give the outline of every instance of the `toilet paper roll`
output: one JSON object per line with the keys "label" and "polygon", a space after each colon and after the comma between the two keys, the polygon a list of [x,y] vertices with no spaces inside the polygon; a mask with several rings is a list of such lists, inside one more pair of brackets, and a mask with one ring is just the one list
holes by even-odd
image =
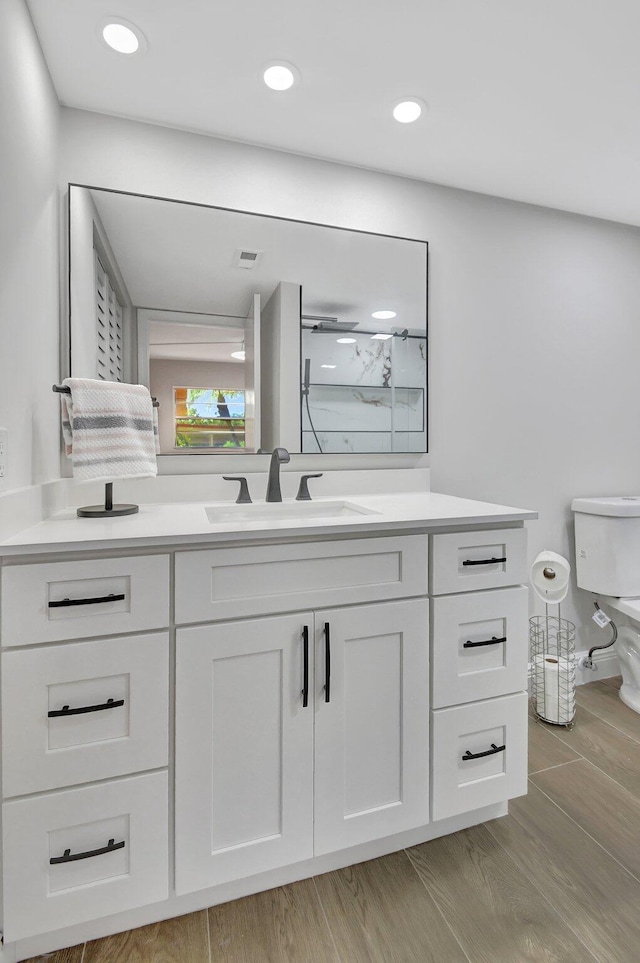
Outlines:
{"label": "toilet paper roll", "polygon": [[575,668],[572,660],[556,658],[552,656],[536,656],[534,660],[534,667],[536,690],[536,710],[538,715],[549,722],[566,725],[572,721],[575,713]]}
{"label": "toilet paper roll", "polygon": [[546,604],[558,604],[567,596],[571,569],[568,560],[554,552],[546,550],[539,553],[533,563],[530,574],[531,582],[536,593]]}

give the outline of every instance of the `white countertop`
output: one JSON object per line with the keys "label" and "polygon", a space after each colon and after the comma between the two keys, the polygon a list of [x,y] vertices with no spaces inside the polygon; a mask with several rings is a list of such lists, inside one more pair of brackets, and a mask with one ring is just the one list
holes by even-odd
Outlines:
{"label": "white countertop", "polygon": [[[274,517],[269,519],[241,518],[213,523],[209,521],[205,508],[233,509],[234,502],[142,504],[137,514],[112,518],[77,518],[75,508],[67,509],[1,542],[0,556],[10,556],[78,551],[141,548],[182,544],[220,544],[259,539],[309,537],[348,534],[375,534],[379,532],[427,532],[462,526],[513,524],[537,518],[537,512],[428,492],[403,492],[394,494],[347,495],[344,499],[336,497],[314,499],[311,505],[316,512],[326,505],[327,515],[304,518],[277,518],[278,510],[287,512],[286,505],[300,506],[290,500],[274,504]],[[345,502],[363,510],[362,514],[331,515],[332,507]],[[255,506],[263,513],[271,509],[258,501]]]}

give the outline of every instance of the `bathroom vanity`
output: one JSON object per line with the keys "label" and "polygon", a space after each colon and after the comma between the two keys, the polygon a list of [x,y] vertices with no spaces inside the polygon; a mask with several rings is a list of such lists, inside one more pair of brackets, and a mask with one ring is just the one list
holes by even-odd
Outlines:
{"label": "bathroom vanity", "polygon": [[2,853],[4,953],[9,961],[190,911],[400,849],[506,813],[506,800],[526,792],[527,639],[526,535],[523,524],[536,513],[427,493],[402,493],[273,505],[142,505],[139,515],[105,521],[78,519],[68,510],[2,543]]}

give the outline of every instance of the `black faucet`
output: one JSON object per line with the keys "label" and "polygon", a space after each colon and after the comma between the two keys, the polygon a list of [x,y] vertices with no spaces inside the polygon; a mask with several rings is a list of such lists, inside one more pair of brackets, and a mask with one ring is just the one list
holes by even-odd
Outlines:
{"label": "black faucet", "polygon": [[270,464],[266,497],[266,502],[281,502],[282,498],[280,484],[280,465],[290,461],[290,456],[288,451],[284,448],[277,447],[272,451]]}

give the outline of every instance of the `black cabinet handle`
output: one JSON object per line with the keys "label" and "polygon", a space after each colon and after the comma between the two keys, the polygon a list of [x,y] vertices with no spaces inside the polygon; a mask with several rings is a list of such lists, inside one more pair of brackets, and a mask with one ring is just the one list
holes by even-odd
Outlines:
{"label": "black cabinet handle", "polygon": [[483,757],[495,754],[506,750],[506,745],[499,746],[499,747],[492,743],[490,749],[479,753],[472,753],[468,749],[462,757],[462,761],[466,761]]}
{"label": "black cabinet handle", "polygon": [[302,701],[303,708],[308,706],[309,682],[309,628],[305,625],[303,628],[303,678]]}
{"label": "black cabinet handle", "polygon": [[324,625],[325,643],[325,702],[330,703],[330,684],[331,666],[330,643],[330,624],[326,621]]}
{"label": "black cabinet handle", "polygon": [[489,640],[486,640],[473,642],[468,640],[463,643],[463,648],[470,648],[482,646],[492,645],[501,643],[505,643],[507,641],[507,637],[493,637]]}
{"label": "black cabinet handle", "polygon": [[124,699],[118,700],[114,700],[110,698],[106,703],[80,707],[72,709],[66,704],[61,710],[48,711],[48,718],[68,716],[83,714],[116,708],[124,705]]}
{"label": "black cabinet handle", "polygon": [[66,598],[59,601],[49,601],[48,607],[53,608],[103,603],[113,602],[123,600],[126,598],[125,594],[109,594],[111,595],[100,597],[96,597],[84,599],[72,599]]}
{"label": "black cabinet handle", "polygon": [[467,566],[484,565],[488,564],[503,563],[507,561],[507,557],[501,557],[499,558],[493,557],[488,559],[470,560],[463,560],[462,565]]}
{"label": "black cabinet handle", "polygon": [[81,860],[101,855],[121,849],[125,847],[125,841],[115,843],[113,838],[108,841],[108,846],[82,853],[72,854],[67,848],[62,856],[50,858],[49,863],[52,865]]}

